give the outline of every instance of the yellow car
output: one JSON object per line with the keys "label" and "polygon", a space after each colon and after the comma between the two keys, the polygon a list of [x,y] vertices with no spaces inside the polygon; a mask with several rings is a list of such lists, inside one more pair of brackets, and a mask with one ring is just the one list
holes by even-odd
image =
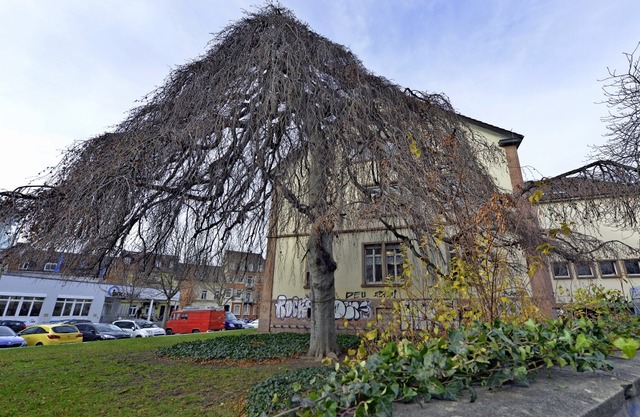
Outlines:
{"label": "yellow car", "polygon": [[66,324],[40,324],[28,327],[20,332],[19,335],[26,340],[28,346],[56,345],[70,343],[83,343],[83,335],[74,325]]}

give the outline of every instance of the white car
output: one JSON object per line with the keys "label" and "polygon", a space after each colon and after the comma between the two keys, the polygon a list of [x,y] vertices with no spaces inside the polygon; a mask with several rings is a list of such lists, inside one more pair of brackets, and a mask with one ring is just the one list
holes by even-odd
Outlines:
{"label": "white car", "polygon": [[159,327],[152,322],[147,320],[139,319],[121,319],[113,322],[113,324],[128,332],[132,333],[132,337],[147,337],[167,335],[166,334],[165,330]]}
{"label": "white car", "polygon": [[245,328],[255,328],[257,329],[259,325],[259,323],[258,319],[256,319],[252,321],[245,324]]}

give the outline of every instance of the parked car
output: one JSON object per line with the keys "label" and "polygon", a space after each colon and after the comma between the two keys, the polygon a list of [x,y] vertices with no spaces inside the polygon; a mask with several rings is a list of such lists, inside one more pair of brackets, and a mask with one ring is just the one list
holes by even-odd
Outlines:
{"label": "parked car", "polygon": [[259,321],[260,320],[256,319],[245,324],[245,328],[252,328],[257,329],[259,325]]}
{"label": "parked car", "polygon": [[238,329],[243,329],[245,325],[246,324],[242,321],[237,319],[237,317],[232,313],[227,311],[226,313],[225,324],[225,329],[229,330]]}
{"label": "parked car", "polygon": [[69,324],[39,324],[30,326],[18,333],[19,336],[23,337],[26,341],[28,346],[57,345],[71,343],[82,343],[83,339],[82,333],[73,325]]}
{"label": "parked car", "polygon": [[83,335],[83,342],[106,340],[111,340],[128,338],[132,338],[132,333],[128,332],[113,324],[109,323],[79,323],[74,324]]}
{"label": "parked car", "polygon": [[113,322],[113,324],[128,332],[132,333],[132,337],[148,337],[165,335],[166,334],[165,330],[159,327],[152,322],[146,320],[140,319],[121,319]]}
{"label": "parked car", "polygon": [[0,326],[5,326],[10,328],[15,332],[17,333],[23,330],[27,327],[26,323],[24,321],[14,320],[0,320]]}
{"label": "parked car", "polygon": [[25,339],[17,335],[14,330],[7,326],[0,326],[0,348],[23,347],[27,346],[27,343]]}
{"label": "parked car", "polygon": [[80,323],[92,323],[92,321],[88,319],[67,319],[69,320],[64,320],[59,323],[68,324],[72,324],[74,325]]}

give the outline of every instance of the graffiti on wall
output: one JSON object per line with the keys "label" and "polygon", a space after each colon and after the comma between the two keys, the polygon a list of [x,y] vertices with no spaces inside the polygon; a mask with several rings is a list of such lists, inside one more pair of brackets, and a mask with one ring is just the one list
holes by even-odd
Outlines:
{"label": "graffiti on wall", "polygon": [[372,313],[370,300],[337,300],[335,302],[335,319],[356,320],[367,320],[371,318]]}
{"label": "graffiti on wall", "polygon": [[307,297],[301,298],[296,296],[289,298],[284,295],[278,295],[275,305],[275,314],[278,319],[293,318],[304,319],[308,318],[308,311],[310,311],[311,305],[310,301]]}
{"label": "graffiti on wall", "polygon": [[[300,298],[295,296],[290,298],[285,295],[279,295],[276,300],[275,305],[275,314],[278,319],[285,319],[289,318],[306,319],[310,317],[311,303],[309,297]],[[371,318],[372,314],[371,304],[370,300],[361,300],[349,299],[347,300],[335,299],[335,319],[354,320],[367,320]]]}

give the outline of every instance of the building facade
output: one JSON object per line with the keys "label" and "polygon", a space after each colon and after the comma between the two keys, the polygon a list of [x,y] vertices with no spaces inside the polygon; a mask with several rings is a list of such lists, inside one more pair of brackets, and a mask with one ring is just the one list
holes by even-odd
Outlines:
{"label": "building facade", "polygon": [[[0,278],[0,318],[24,321],[31,324],[82,318],[97,322],[110,322],[119,318],[144,318],[160,322],[166,313],[167,297],[161,289],[149,287],[140,282],[133,286],[121,277],[117,280],[116,267],[112,269],[101,266],[94,266],[90,259],[76,254],[46,253],[36,252],[25,246],[16,251],[18,255],[5,265]],[[178,291],[170,300],[170,311],[178,307],[180,295]]]}
{"label": "building facade", "polygon": [[182,293],[190,296],[182,296],[181,307],[200,307],[204,308],[219,307],[231,312],[239,318],[244,319],[255,319],[259,317],[259,305],[262,294],[261,288],[265,265],[265,260],[261,254],[248,252],[226,250],[222,259],[222,265],[209,267],[206,275],[187,284],[188,290]]}
{"label": "building facade", "polygon": [[[375,223],[353,225],[346,221],[335,225],[336,236],[333,243],[333,254],[338,267],[335,273],[335,313],[336,327],[340,330],[346,327],[352,329],[364,328],[367,322],[376,319],[381,299],[389,296],[389,286],[384,282],[385,278],[392,278],[396,284],[400,284],[404,259],[399,239],[383,225]],[[305,257],[307,234],[276,227],[277,233],[271,237],[268,245],[260,322],[260,331],[271,331],[306,330],[310,328],[311,308],[309,282]],[[489,171],[497,185],[508,194],[523,183],[517,149],[523,139],[522,135],[470,118],[463,119],[474,133],[502,151],[501,160],[488,167]],[[551,284],[548,271],[540,271],[532,281],[550,288]],[[390,296],[395,297],[392,287]],[[420,264],[412,259],[414,265]]]}

